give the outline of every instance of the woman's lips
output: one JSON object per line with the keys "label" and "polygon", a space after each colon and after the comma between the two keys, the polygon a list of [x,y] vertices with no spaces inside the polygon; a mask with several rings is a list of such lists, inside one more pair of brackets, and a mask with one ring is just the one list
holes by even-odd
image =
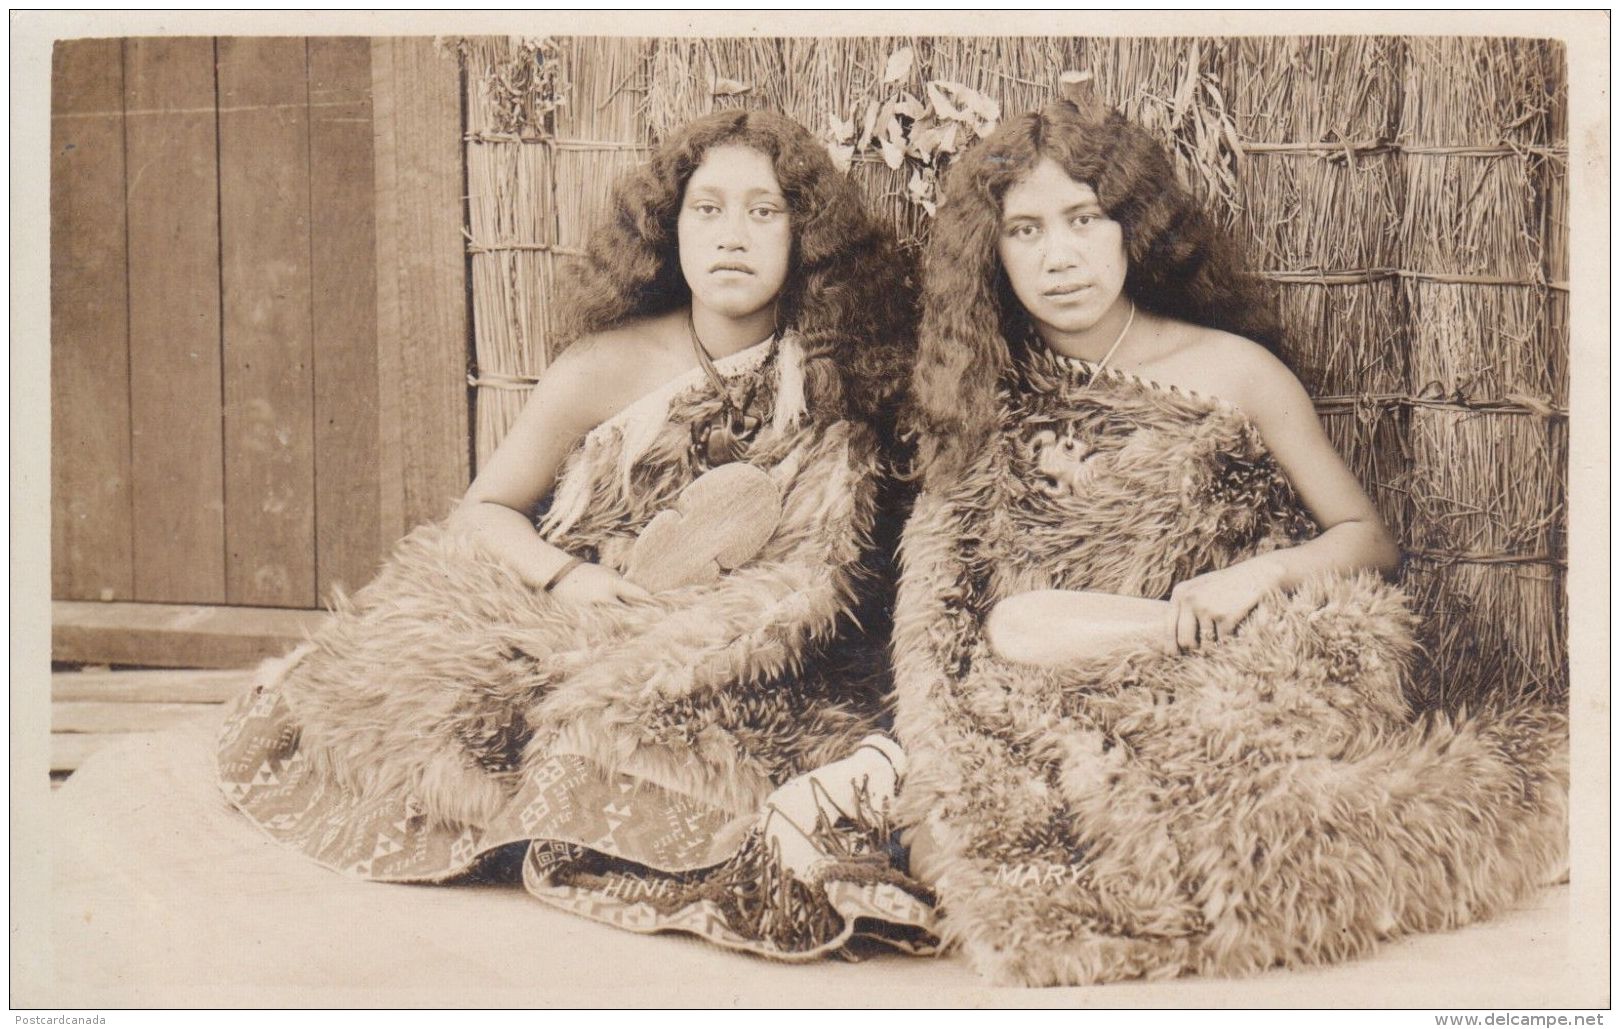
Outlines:
{"label": "woman's lips", "polygon": [[731,264],[722,264],[711,267],[710,273],[718,275],[724,274],[743,275],[754,275],[753,269],[745,265]]}
{"label": "woman's lips", "polygon": [[1059,300],[1074,297],[1083,293],[1091,288],[1088,284],[1079,284],[1075,285],[1067,285],[1054,287],[1043,292],[1046,297]]}

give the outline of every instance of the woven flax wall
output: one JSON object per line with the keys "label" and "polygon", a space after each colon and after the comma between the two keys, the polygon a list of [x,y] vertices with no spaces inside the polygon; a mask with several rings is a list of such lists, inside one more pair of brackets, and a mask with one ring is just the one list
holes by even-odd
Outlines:
{"label": "woven flax wall", "polygon": [[[1407,555],[1405,580],[1428,617],[1423,641],[1433,674],[1418,677],[1417,704],[1451,707],[1522,692],[1561,702],[1567,693],[1566,575],[1568,336],[1566,77],[1562,46],[1542,40],[1361,37],[1228,39],[935,38],[811,40],[475,39],[460,42],[468,90],[468,240],[474,291],[477,456],[487,457],[521,406],[525,390],[557,344],[553,299],[559,271],[577,254],[616,177],[673,127],[718,107],[775,107],[798,119],[851,161],[849,172],[908,247],[926,240],[937,173],[999,115],[1025,110],[1050,98],[1062,72],[1090,71],[1097,95],[1162,136],[1187,183],[1249,248],[1273,283],[1289,335],[1284,355],[1312,392],[1328,431],[1399,536]],[[908,115],[882,139],[895,104]]]}

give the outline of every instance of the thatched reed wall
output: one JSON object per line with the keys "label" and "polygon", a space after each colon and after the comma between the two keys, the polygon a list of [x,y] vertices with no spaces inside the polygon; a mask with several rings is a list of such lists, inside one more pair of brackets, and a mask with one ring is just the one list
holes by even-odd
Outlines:
{"label": "thatched reed wall", "polygon": [[[557,271],[576,251],[617,174],[676,124],[721,106],[773,106],[839,143],[858,145],[849,171],[904,241],[915,247],[927,237],[933,165],[913,154],[894,169],[863,130],[864,111],[905,91],[926,99],[928,81],[956,82],[1013,113],[1048,99],[1062,71],[1091,71],[1098,95],[1162,135],[1187,182],[1250,247],[1272,281],[1289,334],[1285,355],[1316,397],[1327,429],[1399,535],[1408,555],[1406,578],[1429,612],[1429,661],[1417,703],[1452,706],[1521,691],[1561,700],[1567,690],[1565,570],[1568,361],[1566,77],[1562,45],[1543,40],[1366,37],[1179,39],[990,38],[467,41],[469,234],[475,296],[477,455],[487,456],[519,409],[525,387],[557,342],[552,311]],[[910,47],[910,65],[889,58]]]}

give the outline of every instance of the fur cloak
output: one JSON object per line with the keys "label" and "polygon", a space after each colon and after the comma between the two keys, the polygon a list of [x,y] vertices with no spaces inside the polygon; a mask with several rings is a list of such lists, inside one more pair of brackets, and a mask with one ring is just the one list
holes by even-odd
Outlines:
{"label": "fur cloak", "polygon": [[1415,723],[1402,697],[1414,623],[1398,591],[1370,575],[1326,578],[1264,600],[1233,637],[1184,657],[1148,646],[1058,670],[1015,665],[989,652],[981,626],[995,601],[1029,589],[1075,589],[1165,599],[1176,582],[1306,538],[1315,529],[1253,426],[1235,406],[1042,352],[1029,355],[1016,388],[1003,395],[1001,433],[959,480],[921,495],[905,532],[895,634],[898,733],[911,758],[900,819],[926,825],[940,851],[937,887],[942,932],[987,976],[1002,984],[1076,984],[1192,973],[1230,975],[1349,958],[1398,933],[1448,929],[1495,913],[1563,873],[1567,850],[1567,720],[1558,712],[1530,707],[1454,722],[1438,716]]}
{"label": "fur cloak", "polygon": [[[268,833],[338,870],[377,879],[435,882],[520,856],[530,892],[573,910],[637,930],[686,929],[726,944],[780,957],[809,957],[843,945],[857,917],[895,917],[903,943],[926,946],[928,909],[878,852],[888,832],[877,816],[823,839],[845,861],[815,885],[782,874],[754,829],[762,801],[784,780],[849,753],[881,720],[882,646],[863,639],[847,615],[865,584],[879,458],[870,432],[851,423],[813,424],[803,417],[796,344],[786,340],[776,361],[763,344],[719,363],[722,371],[758,378],[769,405],[746,461],[767,473],[782,495],[782,518],[761,552],[714,582],[662,590],[649,602],[584,607],[532,588],[451,522],[422,527],[406,537],[375,580],[337,608],[314,640],[265,673],[227,721],[219,755],[226,794]],[[641,400],[590,434],[566,464],[541,531],[552,545],[623,572],[638,533],[693,480],[689,428],[719,411],[718,395],[697,373]]]}

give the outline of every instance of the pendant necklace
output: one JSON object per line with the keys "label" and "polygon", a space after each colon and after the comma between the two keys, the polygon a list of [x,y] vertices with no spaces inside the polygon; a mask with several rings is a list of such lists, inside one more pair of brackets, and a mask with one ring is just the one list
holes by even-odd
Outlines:
{"label": "pendant necklace", "polygon": [[[710,468],[740,460],[758,432],[762,420],[752,411],[760,380],[760,376],[754,376],[741,400],[736,399],[714,365],[712,357],[698,335],[690,308],[688,314],[688,329],[698,364],[721,399],[721,411],[692,426],[692,456],[695,463]],[[773,354],[776,345],[773,330],[772,341]]]}
{"label": "pendant necklace", "polygon": [[1129,315],[1125,324],[1109,349],[1101,360],[1095,364],[1092,375],[1083,388],[1088,389],[1097,378],[1108,366],[1109,361],[1114,358],[1132,327],[1137,310],[1134,300],[1132,300]]}
{"label": "pendant necklace", "polygon": [[[1032,479],[1035,488],[1050,496],[1057,497],[1082,494],[1089,483],[1092,472],[1091,459],[1097,455],[1097,449],[1093,441],[1094,428],[1082,434],[1080,420],[1071,420],[1064,424],[1039,431],[1029,440],[1034,468]],[[1070,395],[1072,399],[1088,391],[1104,372],[1123,344],[1134,322],[1136,307],[1133,299],[1128,320],[1100,362],[1092,363],[1082,358],[1078,360],[1090,367],[1091,376]]]}

